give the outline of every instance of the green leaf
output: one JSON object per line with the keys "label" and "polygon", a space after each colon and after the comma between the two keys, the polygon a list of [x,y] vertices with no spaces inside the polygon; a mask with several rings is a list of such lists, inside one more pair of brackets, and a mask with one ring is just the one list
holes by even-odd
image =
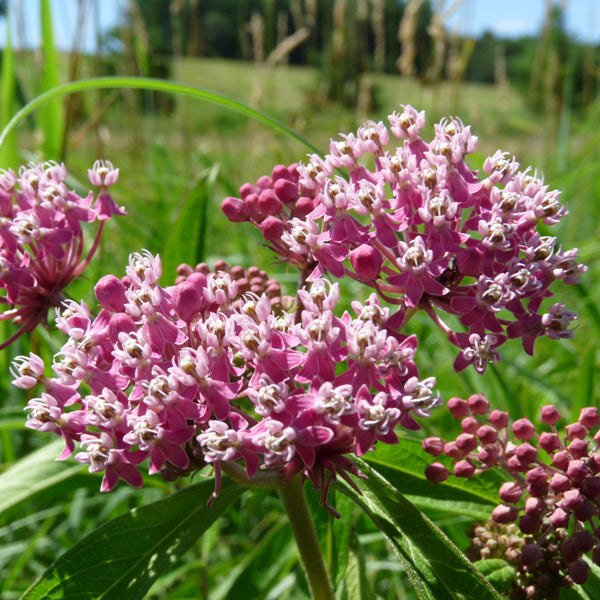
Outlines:
{"label": "green leaf", "polygon": [[499,593],[506,592],[515,578],[516,572],[515,568],[511,566],[508,562],[502,559],[488,559],[478,561],[474,563],[476,567]]}
{"label": "green leaf", "polygon": [[160,79],[139,77],[99,77],[70,82],[60,85],[39,95],[19,110],[5,126],[0,137],[0,147],[4,144],[6,137],[23,119],[47,103],[66,95],[88,90],[129,88],[134,89],[144,89],[184,96],[213,103],[225,108],[238,112],[265,124],[269,126],[274,130],[284,134],[304,145],[314,152],[319,153],[318,149],[288,126],[264,112],[252,108],[228,96],[186,84],[168,81]]}
{"label": "green leaf", "polygon": [[356,458],[357,466],[368,476],[368,480],[359,482],[362,494],[357,493],[348,483],[339,480],[335,482],[336,487],[353,499],[363,509],[392,545],[405,567],[409,578],[419,598],[433,600],[454,600],[459,599],[498,600],[499,596],[492,587],[442,531],[365,461]]}
{"label": "green leaf", "polygon": [[[16,105],[16,77],[14,56],[11,39],[10,19],[7,15],[6,22],[6,40],[2,55],[2,65],[0,99],[0,125],[4,126],[8,123],[15,111]],[[18,168],[19,159],[16,132],[13,132],[7,139],[5,145],[0,148],[0,168]]]}
{"label": "green leaf", "polygon": [[261,598],[266,597],[268,593],[290,570],[297,563],[298,557],[297,549],[286,519],[279,519],[261,538],[257,543],[253,545],[251,550],[238,560],[234,567],[229,570],[216,589],[211,590],[210,600],[224,600],[228,598]]}
{"label": "green leaf", "polygon": [[39,493],[45,492],[50,488],[62,484],[68,479],[85,471],[85,465],[60,462],[55,461],[64,447],[64,440],[60,439],[54,441],[31,453],[10,466],[5,472],[0,475],[0,515]]}
{"label": "green leaf", "polygon": [[423,450],[420,441],[407,437],[400,437],[400,444],[388,445],[379,445],[375,451],[364,457],[370,465],[374,467],[393,485],[420,508],[427,508],[464,515],[477,519],[488,519],[493,508],[499,503],[498,489],[505,480],[497,470],[486,471],[469,480],[452,476],[442,484],[433,484],[425,478],[425,469],[433,460],[432,456]]}
{"label": "green leaf", "polygon": [[167,498],[132,511],[101,526],[60,557],[54,563],[22,596],[23,600],[62,598],[132,600],[141,599],[154,581],[192,545],[228,506],[238,498],[245,488],[225,479],[219,495],[209,507],[207,503],[214,489],[214,480],[207,480],[184,489]]}
{"label": "green leaf", "polygon": [[[329,564],[329,569],[333,583],[336,589],[343,579],[349,559],[348,549],[350,545],[353,520],[353,510],[354,506],[351,500],[347,496],[337,493],[335,499],[331,498],[332,502],[340,516],[339,518],[333,518],[329,520],[330,528],[328,532]],[[332,490],[330,497],[336,492]]]}
{"label": "green leaf", "polygon": [[161,256],[163,271],[168,277],[174,277],[178,266],[183,263],[189,264],[193,266],[205,259],[205,249],[207,222],[209,213],[208,208],[211,201],[218,172],[218,166],[216,165],[201,174],[179,211],[175,220],[170,228]]}
{"label": "green leaf", "polygon": [[[41,75],[41,81],[42,91],[46,91],[54,88],[60,84],[58,56],[53,37],[53,29],[50,0],[40,0],[42,47],[41,57],[43,57]],[[62,107],[59,98],[52,98],[40,110],[40,117],[39,121],[44,135],[44,153],[47,158],[59,158],[64,127]]]}
{"label": "green leaf", "polygon": [[344,574],[343,585],[340,593],[336,593],[336,597],[342,600],[371,600],[374,596],[369,586],[366,571],[366,563],[362,547],[358,544],[358,540],[355,537],[347,549],[348,558],[346,570]]}

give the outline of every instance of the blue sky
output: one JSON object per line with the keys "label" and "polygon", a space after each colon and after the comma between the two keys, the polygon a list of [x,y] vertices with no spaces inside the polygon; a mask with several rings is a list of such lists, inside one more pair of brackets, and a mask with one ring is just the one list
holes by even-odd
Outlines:
{"label": "blue sky", "polygon": [[[522,35],[534,35],[540,31],[543,21],[546,0],[463,0],[458,9],[453,12],[448,21],[449,27],[463,35],[479,35],[488,29],[500,36],[516,37]],[[566,23],[567,30],[575,35],[579,40],[600,43],[600,0],[569,0],[567,4]],[[95,0],[97,14],[92,10],[87,23],[85,38],[85,50],[93,53],[96,48],[96,22],[102,31],[117,25],[126,5],[126,0]],[[77,0],[51,0],[55,33],[55,41],[60,48],[66,50],[71,47],[77,18]],[[32,47],[39,45],[40,32],[39,21],[39,0],[21,0],[25,22],[25,45]],[[3,18],[0,22],[0,45],[4,45],[6,37],[6,23]],[[11,19],[14,45],[19,41],[16,29],[16,19]],[[445,5],[449,7],[454,4],[454,0],[446,0]],[[8,3],[15,7],[19,4],[13,0]]]}

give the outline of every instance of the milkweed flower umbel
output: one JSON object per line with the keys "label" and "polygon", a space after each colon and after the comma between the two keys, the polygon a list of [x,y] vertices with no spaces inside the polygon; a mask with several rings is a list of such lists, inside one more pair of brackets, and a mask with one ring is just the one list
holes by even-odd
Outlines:
{"label": "milkweed flower umbel", "polygon": [[[286,261],[297,266],[310,281],[327,273],[335,278],[350,277],[373,288],[382,299],[397,307],[395,323],[400,328],[417,309],[425,311],[459,350],[454,365],[457,372],[471,365],[482,374],[490,362],[500,361],[499,347],[509,338],[520,338],[526,352],[532,354],[536,338],[545,335],[556,339],[573,336],[577,315],[559,303],[544,309],[542,301],[553,295],[550,288],[556,280],[573,285],[587,268],[579,263],[577,249],[563,250],[554,237],[542,235],[537,226],[554,226],[568,211],[558,200],[559,192],[550,189],[536,172],[529,168],[522,170],[513,157],[499,150],[484,161],[482,174],[472,170],[465,159],[476,149],[477,139],[459,119],[448,118],[435,125],[434,139],[426,143],[420,133],[425,124],[425,114],[405,105],[388,117],[388,123],[368,121],[355,132],[331,141],[329,153],[323,158],[312,154],[304,164],[277,165],[270,174],[240,188],[240,198],[225,198],[221,207],[231,222],[249,221],[259,229],[272,249]],[[442,320],[444,312],[457,316],[463,329],[454,330]]]}
{"label": "milkweed flower umbel", "polygon": [[418,428],[413,416],[424,417],[442,401],[434,389],[435,378],[420,379],[415,360],[417,338],[392,333],[384,327],[390,311],[382,306],[376,295],[352,305],[353,313],[335,314],[339,286],[318,278],[298,293],[301,309],[289,311],[276,283],[257,273],[221,264],[216,272],[182,266],[175,286],[161,287],[161,259],[146,252],[132,255],[124,277],[106,276],[94,287],[102,309],[94,319],[86,305],[65,302],[56,325],[70,338],[53,360],[54,377],[44,376],[44,362],[34,354],[17,358],[13,366],[14,384],[25,389],[44,388],[40,396],[29,401],[27,427],[61,434],[67,443],[61,459],[75,452],[75,459],[88,464],[91,472],[104,472],[102,490],[111,490],[120,478],[137,487],[143,483],[138,465],[147,459],[149,474],[161,472],[167,479],[212,462],[219,477],[223,462],[242,461],[249,479],[265,468],[278,469],[287,479],[301,472],[321,490],[324,502],[332,478],[358,472],[348,456],[366,454],[377,442],[396,443],[395,426]]}
{"label": "milkweed flower umbel", "polygon": [[[91,191],[84,199],[66,186],[67,171],[64,165],[55,163],[33,164],[21,168],[18,175],[11,170],[0,173],[0,302],[6,309],[0,315],[0,319],[12,321],[19,329],[0,345],[0,349],[6,347],[21,335],[30,332],[39,324],[46,324],[48,309],[59,306],[64,302],[63,290],[84,271],[98,247],[104,221],[116,214],[125,214],[123,208],[119,208],[111,198],[107,188],[116,182],[119,172],[109,162],[97,161],[89,174],[91,183],[100,188],[96,199]],[[90,223],[100,220],[96,235],[85,257],[83,223]]]}

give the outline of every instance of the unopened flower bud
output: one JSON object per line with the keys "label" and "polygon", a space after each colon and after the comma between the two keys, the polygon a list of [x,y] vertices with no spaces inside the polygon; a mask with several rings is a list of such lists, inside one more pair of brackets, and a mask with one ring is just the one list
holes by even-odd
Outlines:
{"label": "unopened flower bud", "polygon": [[573,582],[580,585],[584,584],[587,580],[589,571],[589,567],[587,563],[584,559],[579,559],[569,564],[568,571],[569,575]]}
{"label": "unopened flower bud", "polygon": [[499,462],[500,456],[498,449],[493,446],[488,446],[481,449],[478,455],[479,460],[487,466],[489,467],[494,466]]}
{"label": "unopened flower bud", "polygon": [[284,223],[279,219],[274,216],[268,216],[260,223],[259,228],[264,237],[267,241],[274,242],[280,241],[285,229]]}
{"label": "unopened flower bud", "polygon": [[560,473],[555,473],[552,477],[549,484],[554,491],[558,493],[563,492],[571,488],[572,484],[570,478]]}
{"label": "unopened flower bud", "polygon": [[559,507],[557,507],[548,518],[549,520],[555,528],[565,528],[568,526],[570,518],[570,513]]}
{"label": "unopened flower bud", "polygon": [[368,281],[372,281],[379,278],[383,262],[382,254],[373,246],[369,244],[361,244],[350,253],[350,261],[356,273],[360,278]]}
{"label": "unopened flower bud", "polygon": [[542,559],[543,555],[541,549],[535,544],[526,544],[523,548],[521,554],[521,560],[524,565],[528,567],[532,567],[536,564]]}
{"label": "unopened flower bud", "polygon": [[496,507],[492,512],[491,516],[493,520],[497,523],[504,524],[514,522],[517,518],[519,514],[519,508],[513,506],[509,506],[502,504]]}
{"label": "unopened flower bud", "polygon": [[559,421],[561,417],[560,413],[557,408],[553,405],[546,405],[541,408],[541,418],[542,422],[548,425],[555,425]]}
{"label": "unopened flower bud", "polygon": [[499,495],[502,500],[509,503],[513,504],[519,501],[522,496],[523,492],[522,488],[515,482],[506,482],[501,485],[499,491]]}
{"label": "unopened flower bud", "polygon": [[425,471],[425,475],[427,479],[433,483],[438,483],[442,482],[446,480],[449,474],[448,469],[442,464],[438,462],[434,462],[426,467]]}
{"label": "unopened flower bud", "polygon": [[191,322],[201,308],[204,302],[204,296],[203,289],[192,282],[188,279],[176,285],[173,290],[171,298],[174,307],[180,317],[187,323]]}
{"label": "unopened flower bud", "polygon": [[571,563],[575,561],[580,558],[581,554],[573,538],[570,537],[564,540],[563,540],[560,546],[561,553],[564,559],[567,563]]}
{"label": "unopened flower bud", "polygon": [[456,446],[459,450],[465,454],[469,453],[477,447],[478,443],[476,438],[473,434],[463,433],[457,437],[455,442]]}
{"label": "unopened flower bud", "polygon": [[296,202],[293,209],[292,216],[300,219],[304,219],[308,214],[314,210],[314,200],[310,198],[305,196],[301,196]]}
{"label": "unopened flower bud", "polygon": [[221,203],[221,209],[229,220],[233,222],[242,222],[247,221],[249,217],[245,202],[239,198],[231,197],[226,197]]}
{"label": "unopened flower bud", "polygon": [[540,447],[549,454],[556,452],[561,446],[560,438],[557,433],[544,432],[540,434],[538,442],[539,447]]}
{"label": "unopened flower bud", "polygon": [[127,299],[125,294],[126,288],[122,281],[114,275],[110,274],[103,277],[98,281],[94,288],[95,295],[99,303],[105,308],[113,312],[123,312]]}
{"label": "unopened flower bud", "polygon": [[264,189],[259,196],[257,205],[261,213],[268,215],[276,215],[281,210],[282,202],[273,189]]}
{"label": "unopened flower bud", "polygon": [[581,481],[585,478],[588,473],[588,470],[583,461],[579,460],[571,460],[567,469],[566,473],[573,481],[577,482]]}
{"label": "unopened flower bud", "polygon": [[516,455],[523,464],[530,464],[536,459],[537,455],[537,449],[528,443],[524,443],[516,447],[515,452]]}
{"label": "unopened flower bud", "polygon": [[454,468],[454,472],[455,476],[462,477],[469,479],[475,474],[476,470],[475,465],[468,460],[460,460],[455,464]]}
{"label": "unopened flower bud", "polygon": [[565,450],[557,452],[553,457],[552,460],[553,467],[554,465],[557,469],[566,470],[570,462],[571,458],[570,454]]}
{"label": "unopened flower bud", "polygon": [[536,430],[534,425],[526,418],[521,418],[514,422],[512,428],[514,434],[517,439],[526,440],[530,440],[535,434]]}
{"label": "unopened flower bud", "polygon": [[577,438],[568,445],[568,449],[573,457],[576,459],[582,458],[588,455],[589,442],[581,439]]}
{"label": "unopened flower bud", "polygon": [[583,554],[587,553],[594,547],[595,543],[595,538],[589,531],[585,530],[581,530],[573,533],[571,537],[574,541],[579,551]]}
{"label": "unopened flower bud", "polygon": [[490,409],[490,404],[483,394],[473,394],[468,399],[468,405],[470,410],[472,414],[486,414]]}
{"label": "unopened flower bud", "polygon": [[580,439],[584,439],[587,434],[587,430],[583,424],[577,422],[566,426],[568,440]]}
{"label": "unopened flower bud", "polygon": [[525,514],[520,518],[519,523],[519,528],[521,532],[528,535],[532,535],[536,534],[539,530],[542,522],[541,518],[537,515]]}
{"label": "unopened flower bud", "polygon": [[455,442],[447,442],[444,447],[444,453],[451,458],[456,459],[462,459],[463,455],[462,451],[457,447]]}
{"label": "unopened flower bud", "polygon": [[579,422],[587,428],[590,429],[597,426],[600,422],[600,418],[598,414],[598,410],[597,407],[585,407],[581,410],[579,418]]}
{"label": "unopened flower bud", "polygon": [[584,522],[590,520],[597,512],[597,510],[593,504],[587,501],[585,501],[575,506],[574,511],[575,515],[580,521]]}
{"label": "unopened flower bud", "polygon": [[468,416],[463,418],[461,422],[461,428],[464,433],[475,434],[480,425],[479,421],[474,417]]}
{"label": "unopened flower bud", "polygon": [[582,491],[590,498],[597,498],[600,494],[600,478],[595,476],[587,476],[583,481],[581,486]]}
{"label": "unopened flower bud", "polygon": [[425,451],[434,456],[438,456],[444,453],[444,447],[445,443],[443,439],[438,437],[428,437],[422,441],[422,446]]}
{"label": "unopened flower bud", "polygon": [[469,407],[467,401],[457,397],[452,397],[447,401],[446,405],[448,409],[452,415],[455,419],[460,419],[464,417],[469,414]]}
{"label": "unopened flower bud", "polygon": [[526,514],[531,515],[538,516],[542,514],[546,509],[546,505],[542,498],[536,497],[531,497],[526,500],[525,506],[525,510]]}
{"label": "unopened flower bud", "polygon": [[494,443],[497,439],[497,430],[490,425],[483,425],[476,431],[476,435],[480,438],[481,443],[486,444],[490,444]]}
{"label": "unopened flower bud", "polygon": [[289,180],[285,179],[279,179],[274,182],[274,191],[277,196],[284,204],[288,204],[292,202],[297,199],[298,193],[298,188],[297,184]]}

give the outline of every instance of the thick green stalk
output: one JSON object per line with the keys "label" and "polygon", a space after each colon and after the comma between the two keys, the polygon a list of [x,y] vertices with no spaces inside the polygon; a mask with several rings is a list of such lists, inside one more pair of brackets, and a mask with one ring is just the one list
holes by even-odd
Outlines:
{"label": "thick green stalk", "polygon": [[307,504],[304,492],[301,476],[296,476],[290,481],[279,486],[278,490],[283,501],[300,554],[302,564],[307,576],[313,600],[334,600],[334,595],[325,563],[318,541],[316,531]]}

